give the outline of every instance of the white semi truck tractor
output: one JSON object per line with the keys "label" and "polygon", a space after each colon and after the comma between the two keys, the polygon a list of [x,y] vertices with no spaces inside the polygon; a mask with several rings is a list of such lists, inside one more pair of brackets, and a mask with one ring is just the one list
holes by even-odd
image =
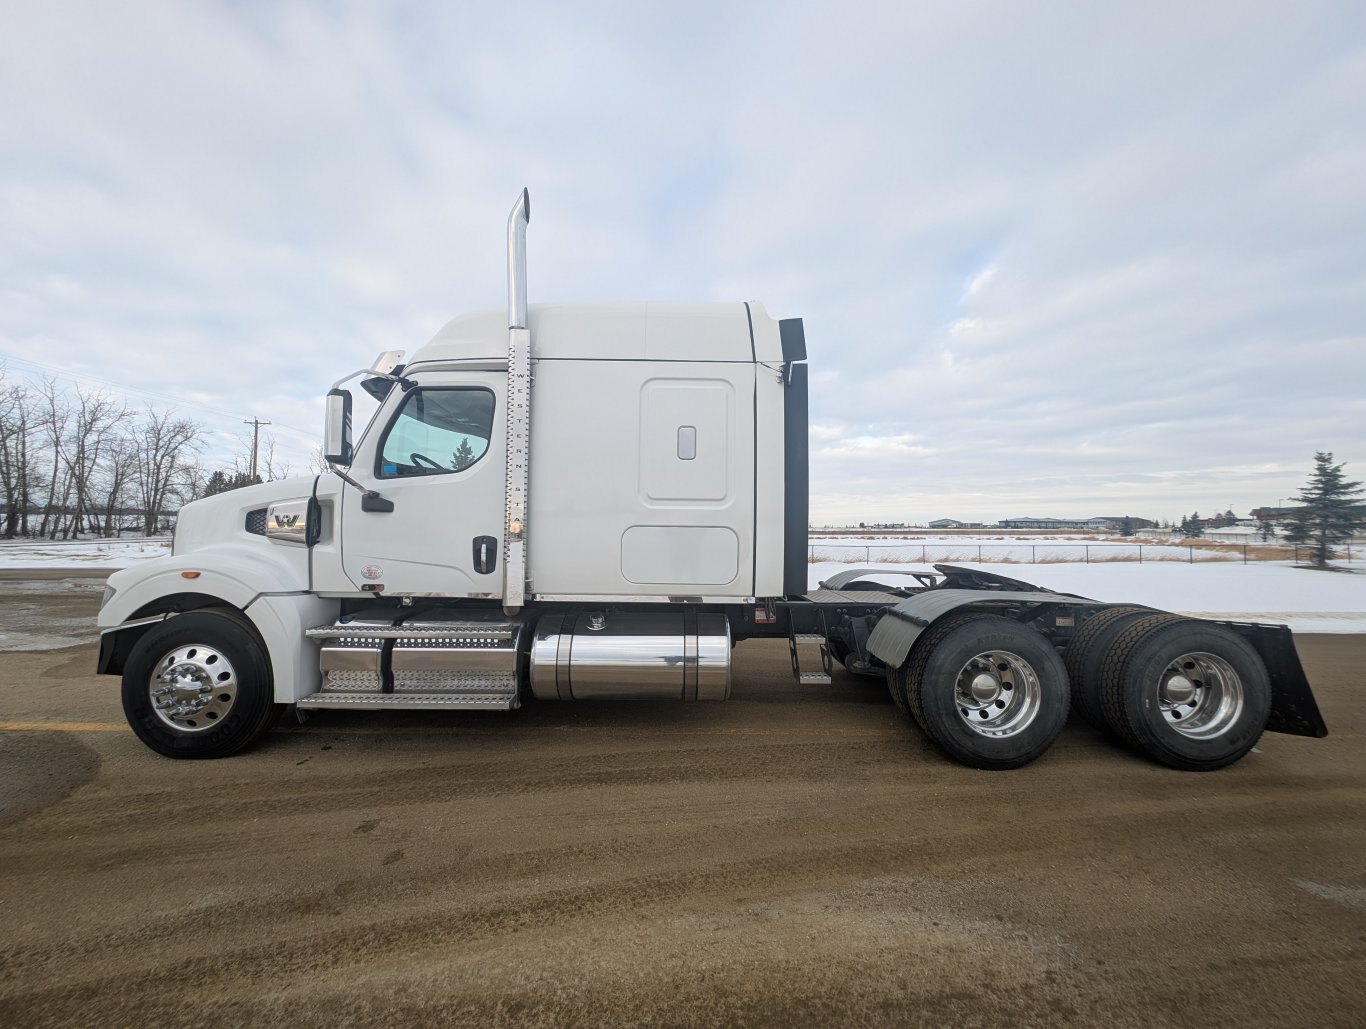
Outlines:
{"label": "white semi truck tractor", "polygon": [[[796,679],[819,689],[838,660],[851,674],[885,677],[893,701],[953,759],[983,769],[1017,768],[1046,753],[1072,709],[1119,741],[1166,765],[1190,770],[1218,769],[1246,754],[1265,730],[1321,737],[1327,733],[1286,627],[1209,621],[1058,593],[988,572],[943,565],[885,585],[854,568],[808,589],[807,365],[802,321],[773,319],[756,303],[527,306],[524,256],[530,198],[523,190],[508,220],[509,310],[455,318],[406,361],[398,351],[337,382],[327,397],[324,450],[333,474],[254,485],[188,504],[180,514],[171,554],[112,574],[101,607],[99,672],[122,675],[122,704],[133,731],[154,751],[175,758],[226,757],[252,744],[288,709],[518,709],[522,704],[608,698],[723,700],[730,692],[732,647],[752,637],[786,638]],[[353,433],[348,382],[355,377],[379,405],[365,427]]]}

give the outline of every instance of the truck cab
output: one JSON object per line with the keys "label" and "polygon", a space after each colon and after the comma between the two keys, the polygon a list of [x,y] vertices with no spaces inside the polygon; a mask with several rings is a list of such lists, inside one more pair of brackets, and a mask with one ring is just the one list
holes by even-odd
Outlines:
{"label": "truck cab", "polygon": [[[322,517],[336,529],[311,552],[314,589],[322,593],[503,600],[507,463],[522,450],[528,465],[527,595],[541,601],[693,596],[719,602],[782,594],[785,550],[805,558],[805,519],[793,536],[785,536],[784,485],[789,464],[806,457],[785,450],[788,389],[781,325],[754,303],[692,305],[534,305],[529,308],[531,416],[524,440],[509,432],[507,330],[499,311],[454,319],[386,380],[380,407],[356,440],[346,468],[352,483],[330,476],[317,487]],[[789,340],[801,328],[789,322]]]}

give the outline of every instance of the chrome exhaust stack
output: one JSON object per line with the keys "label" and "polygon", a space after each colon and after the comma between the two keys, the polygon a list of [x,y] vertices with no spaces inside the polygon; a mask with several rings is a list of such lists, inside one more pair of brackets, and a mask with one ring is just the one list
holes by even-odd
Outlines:
{"label": "chrome exhaust stack", "polygon": [[529,192],[525,187],[509,215],[507,231],[508,237],[508,253],[509,329],[527,329],[526,244],[526,232],[530,216]]}
{"label": "chrome exhaust stack", "polygon": [[508,371],[506,397],[506,465],[503,579],[502,601],[505,613],[511,617],[522,609],[527,595],[527,529],[531,387],[531,336],[528,325],[526,274],[526,234],[530,213],[529,191],[524,187],[508,218],[508,273],[509,319]]}

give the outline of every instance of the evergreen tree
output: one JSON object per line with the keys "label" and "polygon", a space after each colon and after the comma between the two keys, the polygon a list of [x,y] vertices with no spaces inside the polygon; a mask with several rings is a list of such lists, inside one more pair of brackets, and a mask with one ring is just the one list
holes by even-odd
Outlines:
{"label": "evergreen tree", "polygon": [[1131,537],[1135,535],[1135,530],[1132,517],[1126,515],[1122,518],[1120,529],[1120,535],[1124,537]]}
{"label": "evergreen tree", "polygon": [[1204,522],[1197,511],[1191,515],[1189,519],[1183,517],[1182,524],[1182,534],[1188,538],[1198,538],[1204,536]]}
{"label": "evergreen tree", "polygon": [[1312,543],[1316,567],[1326,568],[1333,546],[1350,539],[1356,529],[1366,524],[1366,507],[1360,498],[1366,490],[1359,481],[1346,480],[1342,470],[1344,463],[1334,464],[1332,452],[1316,452],[1314,468],[1307,483],[1296,496],[1305,509],[1304,520],[1308,541]]}
{"label": "evergreen tree", "polygon": [[1286,542],[1296,545],[1308,543],[1310,538],[1307,511],[1301,510],[1294,513],[1283,528],[1283,537]]}
{"label": "evergreen tree", "polygon": [[205,497],[216,495],[247,486],[261,483],[259,476],[253,478],[248,472],[235,472],[229,475],[217,470],[211,474],[206,484],[204,493]]}
{"label": "evergreen tree", "polygon": [[468,438],[462,438],[461,443],[453,455],[453,466],[454,470],[459,471],[463,470],[471,465],[475,459],[475,455],[469,443]]}
{"label": "evergreen tree", "polygon": [[1258,520],[1257,526],[1259,537],[1264,542],[1270,541],[1275,532],[1275,525],[1267,518],[1264,517]]}

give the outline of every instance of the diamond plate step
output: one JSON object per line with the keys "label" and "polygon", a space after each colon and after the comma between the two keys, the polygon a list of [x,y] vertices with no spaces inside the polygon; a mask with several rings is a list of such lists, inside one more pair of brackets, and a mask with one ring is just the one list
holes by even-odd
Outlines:
{"label": "diamond plate step", "polygon": [[805,684],[822,685],[831,683],[830,660],[824,636],[816,633],[792,633],[790,637],[790,651],[794,677],[800,683]]}
{"label": "diamond plate step", "polygon": [[[308,629],[305,634],[311,639],[408,639],[437,637],[467,640],[510,641],[519,627],[517,623],[500,623],[465,621],[444,622],[416,622],[398,626],[370,624],[346,624],[323,626]],[[497,646],[491,642],[485,646]]]}
{"label": "diamond plate step", "polygon": [[351,693],[344,694],[320,692],[297,701],[297,707],[308,709],[450,709],[514,710],[519,706],[518,696],[514,693],[405,694]]}
{"label": "diamond plate step", "polygon": [[[430,707],[434,706],[517,707],[517,672],[522,623],[480,618],[452,611],[428,613],[424,618],[399,625],[380,619],[360,619],[309,629],[306,635],[321,642],[322,692],[311,697],[308,706],[382,707],[402,706],[400,699],[414,701],[411,706]],[[464,697],[479,698],[466,703]]]}

